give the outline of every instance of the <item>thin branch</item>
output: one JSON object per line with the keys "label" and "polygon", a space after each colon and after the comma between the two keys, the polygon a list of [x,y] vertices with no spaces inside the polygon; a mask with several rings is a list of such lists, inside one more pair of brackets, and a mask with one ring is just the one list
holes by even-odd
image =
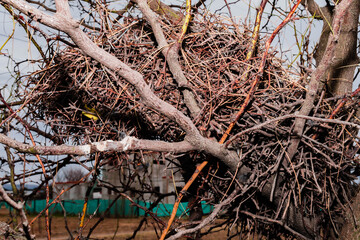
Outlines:
{"label": "thin branch", "polygon": [[[222,143],[224,143],[233,128],[243,114],[244,114],[247,107],[257,88],[258,83],[263,74],[265,69],[266,59],[272,42],[275,37],[279,32],[288,22],[292,20],[292,17],[296,10],[300,4],[300,0],[298,0],[296,4],[294,5],[289,13],[286,17],[277,27],[266,42],[265,46],[265,50],[263,54],[261,62],[256,77],[252,83],[247,95],[240,109],[236,114],[234,119],[229,126],[223,135],[220,141]],[[262,16],[257,16],[260,17]]]}
{"label": "thin branch", "polygon": [[190,179],[185,185],[180,192],[177,198],[173,207],[173,210],[167,224],[165,229],[164,229],[160,238],[160,240],[164,240],[174,220],[175,219],[178,208],[181,201],[186,192],[195,180],[202,170],[207,164],[209,162],[205,161],[199,165],[197,166],[195,171],[193,175],[192,175]]}
{"label": "thin branch", "polygon": [[188,229],[181,231],[174,235],[166,239],[169,240],[174,240],[179,238],[185,235],[185,234],[189,234],[200,230],[211,223],[218,217],[219,213],[225,206],[230,204],[235,198],[238,191],[239,190],[234,190],[228,197],[227,199],[220,203],[216,205],[214,209],[210,215],[201,221],[201,223],[195,227],[190,229]]}
{"label": "thin branch", "polygon": [[8,196],[6,192],[2,186],[2,184],[0,184],[0,197],[7,203],[12,207],[17,210],[20,214],[20,215],[22,222],[24,232],[27,239],[33,239],[33,236],[31,236],[30,231],[31,231],[29,223],[24,210],[24,206],[22,202],[17,203]]}
{"label": "thin branch", "polygon": [[290,118],[296,118],[315,121],[328,123],[341,124],[353,127],[360,129],[360,125],[355,123],[334,119],[329,119],[314,117],[309,116],[305,115],[293,114],[287,114],[289,115],[285,115],[272,119],[268,120],[260,124],[258,124],[250,128],[244,130],[238,133],[231,138],[230,138],[226,144],[227,145],[236,139],[245,134],[252,131],[263,128],[265,126],[273,123],[276,122]]}

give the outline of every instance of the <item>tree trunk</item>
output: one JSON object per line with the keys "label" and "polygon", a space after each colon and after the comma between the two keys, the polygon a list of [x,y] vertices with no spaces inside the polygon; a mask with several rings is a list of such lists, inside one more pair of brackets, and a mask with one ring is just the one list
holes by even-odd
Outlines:
{"label": "tree trunk", "polygon": [[[327,76],[325,76],[324,83],[326,83],[327,91],[328,94],[333,96],[342,95],[351,92],[352,88],[354,73],[356,66],[359,61],[357,54],[357,33],[359,21],[360,5],[360,1],[353,1],[345,14],[337,46],[335,52],[335,59]],[[330,27],[333,19],[334,9],[332,6],[322,7],[323,21],[323,27],[321,36],[316,51],[315,56],[316,64],[319,64],[323,56],[328,40],[330,34],[332,30]]]}

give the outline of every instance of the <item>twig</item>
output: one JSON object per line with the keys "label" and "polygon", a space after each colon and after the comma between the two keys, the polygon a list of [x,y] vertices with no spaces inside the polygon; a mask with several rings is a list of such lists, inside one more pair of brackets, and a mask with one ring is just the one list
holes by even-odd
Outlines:
{"label": "twig", "polygon": [[285,19],[278,26],[274,31],[266,42],[265,46],[265,50],[262,57],[261,64],[260,64],[258,72],[254,81],[252,82],[251,87],[240,109],[237,113],[234,119],[229,126],[222,137],[220,141],[221,142],[225,142],[231,131],[240,118],[245,112],[245,110],[247,107],[255,91],[256,91],[257,85],[264,72],[266,60],[270,46],[273,40],[280,30],[290,21],[291,21],[292,17],[295,12],[301,1],[302,0],[298,0],[296,4],[294,5],[289,13]]}
{"label": "twig", "polygon": [[308,115],[291,114],[287,114],[289,115],[285,115],[272,119],[268,120],[260,124],[254,126],[250,128],[244,130],[238,133],[231,138],[226,142],[226,145],[230,144],[233,141],[243,135],[249,132],[259,129],[263,128],[263,127],[272,123],[276,122],[290,118],[312,120],[312,121],[316,121],[328,123],[332,123],[336,124],[345,125],[353,127],[360,129],[360,125],[355,123],[334,119],[328,119],[316,117],[306,116]]}
{"label": "twig", "polygon": [[219,213],[225,206],[230,204],[231,202],[235,200],[238,190],[236,188],[229,196],[229,197],[215,206],[214,209],[210,215],[201,221],[201,223],[197,225],[197,226],[193,228],[180,231],[174,235],[166,239],[169,240],[174,240],[179,238],[185,235],[185,234],[189,234],[200,230],[201,229],[202,229],[207,225],[211,223],[215,220]]}
{"label": "twig", "polygon": [[160,238],[160,240],[164,240],[166,236],[166,235],[170,228],[172,223],[175,218],[176,214],[177,211],[182,198],[188,189],[196,179],[197,177],[200,173],[202,169],[206,166],[208,162],[206,160],[199,165],[197,166],[195,171],[191,178],[189,180],[182,189],[179,194],[177,198],[173,207],[173,210],[167,224],[165,229],[164,229]]}

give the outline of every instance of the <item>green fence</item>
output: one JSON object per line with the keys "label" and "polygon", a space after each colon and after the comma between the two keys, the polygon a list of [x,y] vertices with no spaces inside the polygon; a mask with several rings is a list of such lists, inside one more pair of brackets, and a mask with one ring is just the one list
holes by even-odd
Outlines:
{"label": "green fence", "polygon": [[[112,202],[111,200],[97,199],[88,200],[87,209],[87,214],[105,214],[109,216],[120,217],[127,217],[138,216],[136,212],[138,210],[126,199],[119,199],[113,204],[109,210],[107,210]],[[62,214],[65,208],[66,213],[72,215],[76,215],[82,212],[84,200],[65,200],[60,203],[55,203],[49,207],[49,211],[53,214]],[[31,214],[35,214],[41,212],[46,206],[46,200],[34,200],[26,202],[26,208],[27,212]]]}
{"label": "green fence", "polygon": [[[98,199],[92,199],[88,201],[87,210],[87,214],[94,214],[100,215],[105,214],[112,217],[132,217],[143,216],[145,215],[145,211],[133,205],[130,201],[126,199],[122,199],[116,200],[109,210],[107,211],[108,207],[112,204],[112,200]],[[66,213],[72,215],[76,215],[82,212],[84,200],[66,200],[59,203],[55,203],[49,207],[49,212],[53,214],[63,214],[63,208],[65,209]],[[46,200],[32,200],[26,202],[26,211],[31,214],[36,214],[42,211],[46,206]],[[173,208],[173,204],[160,204],[151,211],[159,217],[165,217],[170,215]],[[185,203],[181,203],[177,211],[177,216],[185,215],[187,211],[187,207],[188,203],[184,202]],[[213,207],[202,202],[203,213],[206,214],[210,213]],[[146,208],[149,208],[151,204],[150,202],[137,201],[138,204]],[[8,208],[10,207],[4,202],[0,202],[0,208],[3,204]]]}
{"label": "green fence", "polygon": [[[170,216],[173,209],[174,204],[160,204],[151,211],[157,215],[157,216],[162,217]],[[176,216],[186,215],[188,211],[187,212],[187,208],[188,202],[182,202],[180,204],[176,214]],[[212,211],[213,207],[209,205],[204,202],[202,202],[202,209],[204,214],[208,214]],[[139,205],[149,208],[151,204],[150,202],[139,202]],[[143,216],[145,215],[145,211],[141,209],[139,209],[139,216]]]}

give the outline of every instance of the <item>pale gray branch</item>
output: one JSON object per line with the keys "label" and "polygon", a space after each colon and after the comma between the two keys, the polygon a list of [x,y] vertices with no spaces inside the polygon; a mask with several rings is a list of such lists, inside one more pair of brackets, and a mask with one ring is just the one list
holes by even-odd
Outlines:
{"label": "pale gray branch", "polygon": [[52,28],[59,29],[61,28],[63,24],[62,20],[57,16],[59,15],[49,15],[40,10],[36,8],[35,8],[26,2],[22,0],[1,0],[1,2],[11,5],[11,6],[25,14],[30,18],[33,20],[46,25]]}
{"label": "pale gray branch", "polygon": [[60,15],[71,18],[71,14],[68,2],[68,0],[55,0],[56,9],[56,13],[59,15]]}
{"label": "pale gray branch", "polygon": [[67,145],[51,146],[34,146],[17,141],[3,134],[0,134],[0,143],[4,144],[21,152],[43,155],[64,155],[68,154],[73,155],[86,155],[91,153],[100,152],[114,151],[119,152],[123,152],[131,150],[145,150],[161,152],[168,152],[179,153],[191,151],[196,149],[194,146],[186,141],[169,143],[169,142],[160,141],[154,140],[143,140],[128,136],[120,141],[106,141],[96,142],[84,145],[72,146]]}
{"label": "pale gray branch", "polygon": [[19,212],[21,219],[23,227],[23,229],[28,238],[32,239],[34,237],[30,235],[30,226],[26,215],[24,209],[24,204],[20,202],[18,203],[17,203],[12,199],[9,197],[2,185],[1,183],[0,186],[0,198],[8,204]]}
{"label": "pale gray branch", "polygon": [[[178,49],[178,44],[176,43],[168,44],[160,24],[157,19],[158,17],[150,8],[146,0],[137,0],[138,5],[141,11],[151,26],[157,42],[161,50],[178,85],[178,86],[183,88],[189,85],[188,81],[182,70],[181,66],[179,62]],[[183,93],[184,101],[190,112],[192,117],[196,118],[201,111],[194,96],[193,92],[185,88],[182,92]]]}

